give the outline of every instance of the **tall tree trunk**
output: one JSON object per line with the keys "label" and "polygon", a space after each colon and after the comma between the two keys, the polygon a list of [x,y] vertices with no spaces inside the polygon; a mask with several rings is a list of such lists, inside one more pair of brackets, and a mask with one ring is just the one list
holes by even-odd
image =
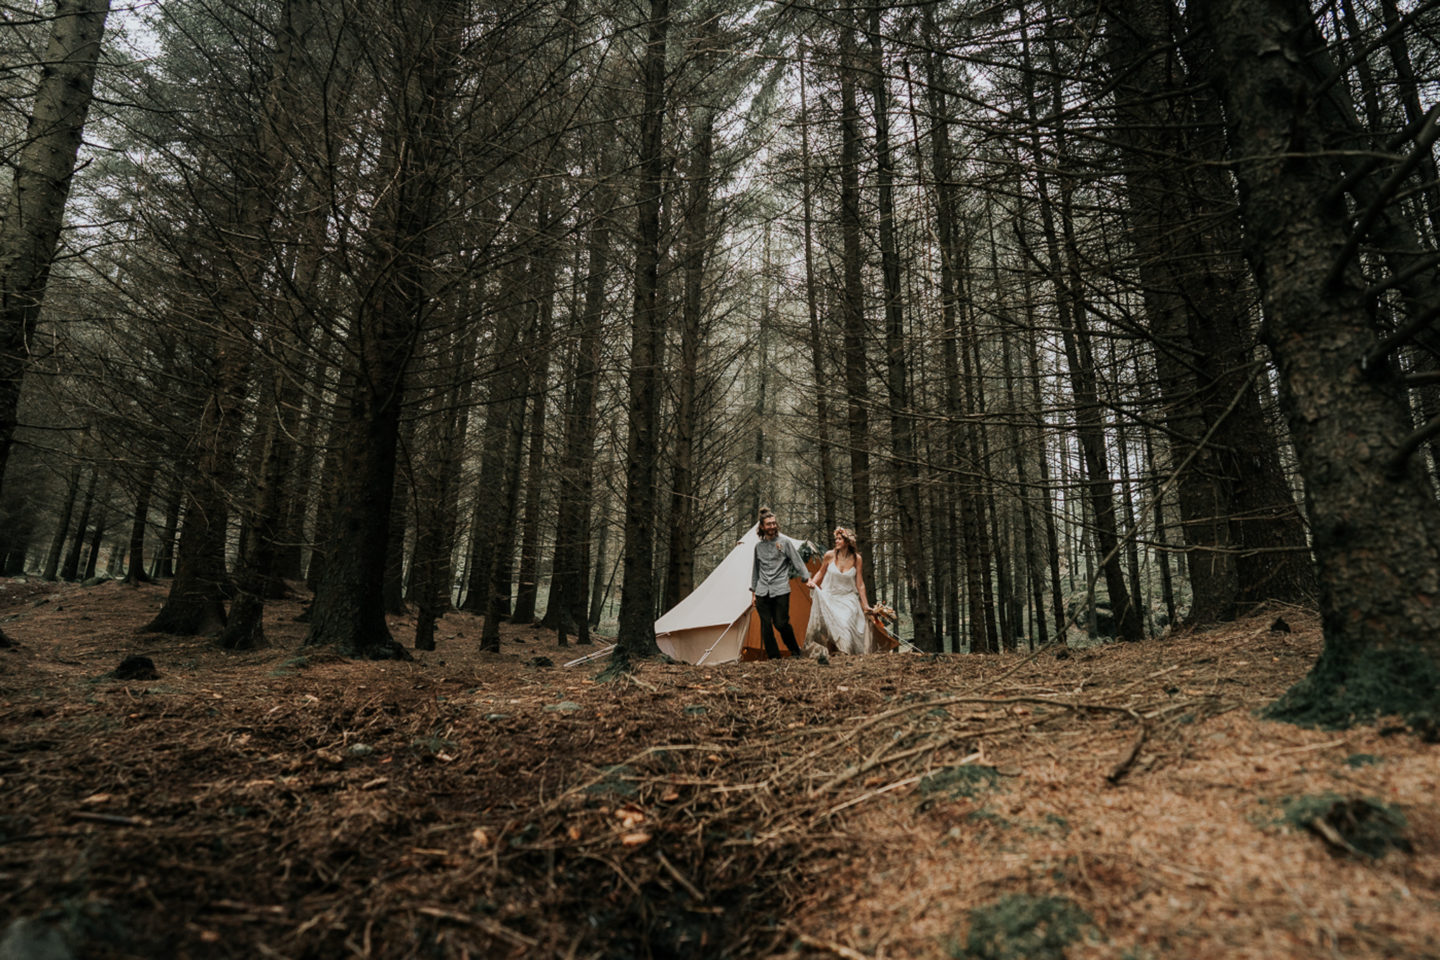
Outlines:
{"label": "tall tree trunk", "polygon": [[151,577],[157,580],[173,577],[176,540],[179,526],[185,483],[178,468],[172,468],[169,472],[169,487],[165,503],[165,518],[152,565]]}
{"label": "tall tree trunk", "polygon": [[[470,401],[471,378],[463,374],[472,368],[477,338],[465,335],[464,328],[458,325],[450,347],[456,377],[447,390],[437,390],[425,429],[430,438],[423,457],[416,466],[416,538],[411,567],[412,592],[417,608],[414,648],[434,651],[436,623],[451,607],[451,564],[458,507],[455,496],[460,477],[465,429],[465,413]],[[468,312],[468,304],[461,303],[461,316]]]}
{"label": "tall tree trunk", "polygon": [[[1065,246],[1063,259],[1055,221],[1056,207],[1049,196],[1044,154],[1040,147],[1033,82],[1027,74],[1027,107],[1034,129],[1032,136],[1041,214],[1051,280],[1057,295],[1059,320],[1075,405],[1076,430],[1084,456],[1088,502],[1093,516],[1096,551],[1103,566],[1108,600],[1115,616],[1120,638],[1127,641],[1143,640],[1143,627],[1125,584],[1116,529],[1114,499],[1096,381],[1095,364],[1090,342],[1086,299],[1080,282],[1078,254],[1074,237],[1071,197],[1073,180],[1062,176],[1058,209]],[[1054,40],[1050,44],[1052,87],[1051,107],[1055,110],[1057,153],[1064,154],[1063,110]]]}
{"label": "tall tree trunk", "polygon": [[102,488],[100,496],[94,526],[94,530],[91,536],[87,557],[81,580],[88,580],[96,576],[98,568],[98,557],[107,530],[108,516],[108,504],[110,489],[108,482],[106,488]]}
{"label": "tall tree trunk", "polygon": [[[1012,451],[1017,486],[1023,539],[1024,569],[1029,579],[1029,586],[1033,602],[1032,633],[1038,632],[1038,642],[1042,647],[1049,643],[1049,633],[1043,599],[1043,581],[1036,541],[1031,504],[1032,488],[1030,480],[1025,432],[1021,428],[1025,415],[1019,404],[1015,385],[1016,374],[1012,360],[1011,337],[1001,332],[1002,360],[1008,418],[1010,422],[1009,440]],[[992,245],[992,271],[998,283],[999,273]],[[1020,581],[1020,592],[1024,593],[1024,581]]]}
{"label": "tall tree trunk", "polygon": [[[602,499],[601,513],[599,521],[599,534],[594,565],[590,604],[587,619],[588,624],[592,627],[598,627],[602,620],[605,602],[608,598],[609,587],[605,581],[608,559],[608,552],[610,525],[610,506],[609,499]],[[613,581],[613,569],[611,575]]]}
{"label": "tall tree trunk", "polygon": [[322,389],[302,390],[302,383],[325,385],[332,369],[326,358],[332,338],[330,324],[316,323],[310,312],[311,305],[324,300],[320,282],[328,210],[322,184],[307,176],[304,191],[302,223],[297,232],[300,246],[291,277],[292,296],[288,305],[288,326],[283,333],[288,347],[296,340],[313,340],[313,357],[306,363],[305,378],[283,377],[279,394],[279,410],[299,412],[291,416],[291,431],[280,440],[293,448],[285,454],[287,466],[280,495],[279,519],[274,526],[279,539],[272,545],[272,578],[277,584],[304,579],[305,525],[312,499],[317,462],[321,460],[318,441],[321,425]]}
{"label": "tall tree trunk", "polygon": [[43,68],[15,169],[13,183],[0,224],[0,484],[9,458],[16,426],[20,391],[64,217],[64,211],[91,102],[96,68],[110,0],[57,0]]}
{"label": "tall tree trunk", "polygon": [[1142,591],[1140,575],[1139,545],[1140,532],[1136,519],[1132,488],[1129,451],[1123,421],[1117,416],[1115,427],[1115,445],[1119,467],[1121,490],[1121,502],[1123,506],[1125,528],[1128,532],[1125,542],[1126,562],[1130,593],[1139,610],[1143,628],[1148,624],[1149,601]]}
{"label": "tall tree trunk", "polygon": [[531,411],[529,415],[523,502],[524,508],[520,526],[519,564],[516,579],[515,605],[510,619],[517,624],[531,624],[535,622],[540,575],[541,527],[544,510],[545,446],[544,424],[548,399],[548,387],[542,378],[548,375],[548,346],[538,346],[537,352],[544,355],[545,364],[536,359],[536,370],[532,372]]}
{"label": "tall tree trunk", "polygon": [[1403,385],[1376,341],[1363,279],[1353,256],[1358,239],[1344,203],[1323,201],[1346,178],[1331,144],[1349,136],[1331,61],[1307,3],[1297,0],[1206,0],[1190,8],[1215,45],[1210,78],[1224,98],[1244,216],[1246,247],[1261,288],[1266,321],[1261,333],[1276,359],[1283,406],[1305,483],[1319,577],[1325,647],[1312,673],[1277,705],[1277,715],[1309,722],[1343,724],[1381,714],[1440,716],[1440,523],[1422,463],[1413,456],[1424,435],[1413,430]]}
{"label": "tall tree trunk", "polygon": [[[225,649],[256,649],[265,645],[263,619],[265,600],[285,595],[285,576],[300,576],[300,544],[309,484],[297,482],[293,475],[309,476],[308,468],[296,470],[300,450],[294,438],[302,433],[301,421],[294,412],[307,400],[312,414],[319,401],[303,397],[300,385],[277,360],[270,359],[265,370],[255,439],[256,463],[250,480],[250,500],[244,519],[241,554],[235,576],[235,597],[219,641]],[[313,183],[306,184],[310,209],[305,215],[302,246],[294,267],[293,287],[300,296],[312,299],[316,293],[326,215],[321,190]],[[313,326],[302,305],[292,301],[283,308],[289,316],[271,335],[275,340],[271,347],[277,354],[298,353]],[[288,5],[281,26],[281,44],[292,56],[309,24],[310,9],[307,0]],[[318,358],[310,365],[323,381],[324,361]],[[313,437],[318,425],[312,419],[306,426]]]}
{"label": "tall tree trunk", "polygon": [[409,359],[428,318],[432,262],[431,235],[442,214],[447,116],[461,39],[463,5],[456,0],[407,6],[397,12],[406,22],[397,25],[396,66],[407,82],[396,86],[390,108],[393,124],[380,159],[385,184],[368,237],[374,281],[358,310],[355,330],[357,369],[341,408],[345,424],[335,511],[334,547],[316,591],[307,643],[333,645],[344,655],[378,659],[410,656],[391,636],[383,612],[382,595],[400,428],[400,411]]}
{"label": "tall tree trunk", "polygon": [[60,578],[67,581],[76,581],[79,577],[81,556],[93,506],[98,475],[98,469],[92,467],[89,481],[85,491],[75,531],[60,571]]}
{"label": "tall tree trunk", "polygon": [[760,296],[761,300],[753,346],[755,353],[756,380],[753,391],[752,417],[755,440],[748,484],[750,492],[746,517],[757,517],[761,506],[767,504],[772,485],[767,482],[766,458],[767,424],[771,363],[770,342],[773,323],[772,310],[772,292],[769,279],[771,266],[772,239],[771,226],[767,223],[763,228],[761,241],[762,253]]}
{"label": "tall tree trunk", "polygon": [[251,480],[251,504],[246,513],[246,548],[238,563],[235,578],[235,596],[226,625],[217,640],[226,649],[257,649],[265,645],[263,618],[265,600],[269,596],[276,546],[280,538],[279,526],[282,494],[291,463],[292,446],[284,435],[294,426],[285,424],[286,411],[280,403],[283,373],[277,369],[269,376],[259,416],[260,435],[256,438],[260,453],[258,468]]}
{"label": "tall tree trunk", "polygon": [[1154,552],[1161,580],[1162,600],[1165,606],[1167,622],[1171,625],[1177,625],[1177,608],[1166,531],[1164,492],[1159,479],[1161,472],[1155,453],[1151,429],[1145,428],[1144,435],[1146,457],[1151,473],[1151,496],[1153,505],[1154,527],[1156,544]]}
{"label": "tall tree trunk", "polygon": [[[1233,618],[1246,606],[1270,597],[1301,602],[1314,593],[1303,525],[1285,479],[1274,434],[1263,414],[1253,376],[1247,278],[1234,252],[1241,242],[1231,210],[1232,187],[1218,163],[1224,156],[1219,117],[1208,90],[1196,87],[1171,43],[1180,22],[1172,0],[1139,0],[1106,8],[1110,63],[1117,80],[1118,127],[1145,306],[1156,341],[1156,365],[1174,463],[1189,463],[1177,483],[1190,564],[1193,601],[1186,623],[1193,626]],[[1215,162],[1180,166],[1157,158],[1198,156]]]}
{"label": "tall tree trunk", "polygon": [[888,401],[890,405],[899,533],[907,592],[912,599],[911,616],[915,643],[921,650],[936,651],[930,595],[930,570],[924,547],[923,517],[920,500],[921,481],[911,406],[900,258],[895,235],[894,190],[894,163],[890,146],[889,93],[881,31],[880,6],[871,5],[869,31],[877,165],[879,230],[886,335]]}
{"label": "tall tree trunk", "polygon": [[[587,238],[587,270],[579,334],[576,344],[573,386],[565,426],[564,454],[561,465],[555,558],[551,579],[562,591],[558,597],[552,593],[551,605],[559,603],[555,625],[562,639],[573,628],[579,643],[589,643],[589,550],[594,489],[594,454],[597,423],[597,399],[603,343],[607,275],[609,271],[611,216],[616,199],[608,153],[602,150],[596,173],[599,185],[595,194],[592,219]],[[597,569],[605,563],[603,541]]]}
{"label": "tall tree trunk", "polygon": [[[405,595],[405,551],[411,513],[410,508],[413,498],[413,480],[410,461],[397,457],[394,486],[391,502],[391,512],[388,524],[388,539],[382,589],[382,602],[387,616],[400,617],[409,613]],[[399,450],[409,451],[414,449],[415,422],[407,417],[400,422],[398,442]]]}
{"label": "tall tree trunk", "polygon": [[969,414],[970,386],[962,370],[960,355],[960,318],[965,299],[963,246],[959,234],[959,200],[955,182],[949,130],[950,117],[946,94],[948,79],[939,49],[932,4],[922,8],[928,50],[926,60],[926,90],[930,111],[932,176],[937,198],[935,207],[936,225],[941,261],[940,279],[942,359],[946,422],[945,434],[951,460],[970,474],[953,481],[951,501],[952,527],[959,536],[951,536],[951,563],[957,571],[956,643],[959,639],[958,544],[963,545],[966,621],[970,652],[987,652],[993,628],[991,613],[984,603],[982,536],[976,514],[975,477],[979,475],[970,440],[974,426]]}
{"label": "tall tree trunk", "polygon": [[[859,70],[851,11],[839,12],[840,43],[841,133],[841,189],[840,218],[843,282],[841,302],[847,400],[847,416],[854,529],[862,550],[876,555],[871,539],[873,529],[868,408],[869,393],[864,306],[862,231],[860,197],[861,131],[856,89]],[[874,563],[863,567],[867,596],[875,597]]]}
{"label": "tall tree trunk", "polygon": [[145,468],[137,485],[135,504],[128,546],[129,562],[125,582],[135,584],[151,580],[145,571],[144,556],[145,535],[148,524],[149,508],[158,469],[152,464]]}
{"label": "tall tree trunk", "polygon": [[529,420],[529,445],[524,494],[524,516],[521,525],[520,561],[513,621],[522,624],[534,623],[539,584],[541,528],[544,498],[546,417],[550,383],[551,341],[556,296],[558,231],[563,220],[553,209],[548,178],[541,187],[540,214],[537,226],[539,249],[532,272],[531,289],[537,312],[537,326],[532,349],[528,351],[529,383],[528,389],[533,407]]}
{"label": "tall tree trunk", "polygon": [[824,362],[824,343],[820,322],[813,245],[813,187],[810,169],[809,105],[806,81],[805,60],[803,56],[799,65],[800,83],[802,155],[802,191],[806,302],[810,339],[810,354],[815,390],[815,428],[818,448],[820,501],[824,530],[827,535],[837,527],[837,500],[832,447],[829,441],[830,419],[829,383]]}
{"label": "tall tree trunk", "polygon": [[1084,458],[1088,501],[1093,522],[1095,550],[1105,578],[1107,599],[1114,616],[1119,638],[1126,641],[1143,641],[1143,631],[1135,599],[1131,597],[1125,583],[1114,494],[1098,391],[1096,365],[1086,314],[1089,310],[1079,273],[1079,255],[1074,236],[1070,181],[1065,179],[1061,182],[1059,211],[1065,246],[1065,261],[1068,271],[1062,289],[1060,319],[1061,331],[1075,404],[1076,430]]}
{"label": "tall tree trunk", "polygon": [[659,364],[657,333],[664,321],[656,298],[659,275],[661,194],[664,164],[663,137],[665,110],[665,58],[670,15],[670,0],[651,0],[646,51],[643,62],[644,103],[641,116],[634,294],[628,415],[629,423],[626,481],[624,571],[616,665],[623,667],[625,658],[656,656],[652,565],[654,537],[655,485],[658,458]]}
{"label": "tall tree trunk", "polygon": [[42,572],[42,579],[53,582],[57,577],[62,557],[63,548],[68,535],[76,499],[78,495],[82,466],[79,462],[72,464],[69,473],[65,493],[59,517]]}
{"label": "tall tree trunk", "polygon": [[[988,437],[983,425],[986,405],[977,326],[973,301],[965,305],[959,329],[962,367],[962,405],[970,425],[963,435],[966,461],[971,464],[973,480],[968,486],[974,540],[972,556],[979,573],[979,600],[983,614],[983,652],[1000,653],[1003,631],[995,596],[994,581],[1001,565],[995,562],[995,543],[990,532],[998,529],[991,494]],[[957,262],[968,263],[969,252],[957,249]]]}
{"label": "tall tree trunk", "polygon": [[[348,425],[343,416],[341,404],[337,402],[320,405],[327,415],[328,428],[313,493],[315,504],[312,531],[310,536],[311,552],[306,571],[306,586],[313,593],[323,578],[327,560],[335,550],[332,535],[336,527],[335,514],[336,494],[341,468],[342,444]],[[335,396],[339,398],[353,392],[354,372],[343,367],[336,371]]]}
{"label": "tall tree trunk", "polygon": [[523,284],[523,258],[518,258],[505,272],[502,297],[508,294],[511,301],[499,308],[494,350],[491,355],[497,365],[488,378],[484,425],[481,431],[481,455],[471,519],[471,534],[466,595],[461,607],[465,611],[483,615],[487,609],[499,528],[502,524],[505,501],[503,493],[507,467],[507,446],[517,403],[523,407],[524,393],[524,369],[518,358],[522,349],[525,317],[516,302]]}
{"label": "tall tree trunk", "polygon": [[[524,366],[517,369],[516,383],[519,391],[508,405],[508,416],[504,428],[505,443],[501,484],[496,494],[495,524],[491,532],[493,539],[490,558],[490,574],[487,586],[481,649],[498,652],[500,648],[499,625],[510,618],[517,520],[526,406],[524,388],[527,382]],[[522,353],[529,351],[522,346]]]}
{"label": "tall tree trunk", "polygon": [[699,424],[697,394],[700,352],[702,348],[705,276],[709,249],[713,243],[710,233],[711,168],[714,140],[714,114],[709,109],[701,108],[694,131],[696,141],[687,177],[689,189],[684,213],[682,262],[684,289],[681,317],[680,363],[675,378],[676,409],[675,413],[669,547],[664,605],[668,610],[694,590],[695,496],[695,442]]}
{"label": "tall tree trunk", "polygon": [[304,50],[300,39],[309,24],[310,0],[287,0],[281,14],[254,150],[237,158],[236,201],[232,222],[225,225],[226,241],[232,243],[214,300],[212,376],[213,384],[192,443],[199,450],[187,493],[186,522],[180,536],[176,576],[165,604],[144,630],[177,634],[215,633],[226,623],[224,602],[227,586],[225,551],[229,510],[255,358],[251,340],[260,305],[257,296],[264,272],[273,265],[274,253],[265,245],[289,163],[286,142],[293,133],[291,122],[303,93],[293,85]]}

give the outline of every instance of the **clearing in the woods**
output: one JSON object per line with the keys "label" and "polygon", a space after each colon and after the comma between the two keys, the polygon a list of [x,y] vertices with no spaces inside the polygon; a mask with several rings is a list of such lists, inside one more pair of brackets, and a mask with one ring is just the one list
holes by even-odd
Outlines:
{"label": "clearing in the woods", "polygon": [[[206,641],[134,633],[161,605],[162,587],[85,587],[4,581],[0,618],[19,648],[0,653],[0,912],[11,946],[65,943],[75,957],[966,957],[1434,957],[1440,954],[1440,763],[1422,737],[1388,722],[1342,731],[1310,730],[1263,720],[1255,713],[1307,670],[1321,646],[1317,619],[1297,609],[1272,610],[1214,633],[1025,656],[880,655],[869,658],[696,667],[646,662],[635,677],[597,683],[600,666],[560,667],[578,652],[531,628],[507,627],[502,655],[477,653],[478,620],[456,613],[442,621],[439,650],[407,663],[345,662],[302,647],[298,601],[271,604],[264,652],[227,654]],[[124,681],[106,675],[129,653],[152,657],[159,677]],[[400,618],[391,627],[404,643],[413,624]],[[1278,611],[1294,631],[1271,631]]]}

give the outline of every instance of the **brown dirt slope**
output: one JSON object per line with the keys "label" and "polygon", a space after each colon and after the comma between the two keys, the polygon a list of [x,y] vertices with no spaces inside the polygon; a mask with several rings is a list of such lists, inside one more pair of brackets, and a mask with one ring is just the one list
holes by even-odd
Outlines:
{"label": "brown dirt slope", "polygon": [[[301,649],[296,602],[272,605],[269,650],[230,655],[201,640],[135,634],[164,598],[160,587],[61,587],[0,581],[0,623],[21,648],[0,653],[0,921],[13,939],[62,937],[78,957],[1037,957],[1434,957],[1440,954],[1440,839],[1435,748],[1393,725],[1320,732],[1262,721],[1253,714],[1306,670],[1320,647],[1315,618],[1287,608],[1293,634],[1270,632],[1274,612],[1210,634],[1025,657],[879,657],[702,668],[646,663],[634,679],[596,683],[597,666],[559,667],[574,652],[529,629],[506,628],[504,655],[477,653],[478,621],[457,613],[441,623],[440,650],[409,663],[351,663]],[[105,675],[132,652],[153,658],[159,679],[121,682]]]}

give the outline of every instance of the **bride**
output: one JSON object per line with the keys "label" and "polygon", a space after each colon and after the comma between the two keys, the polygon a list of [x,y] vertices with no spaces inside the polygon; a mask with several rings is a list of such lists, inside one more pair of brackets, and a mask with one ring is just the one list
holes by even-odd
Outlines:
{"label": "bride", "polygon": [[[811,594],[812,608],[807,627],[805,640],[807,649],[828,648],[832,651],[855,654],[871,653],[877,649],[874,629],[866,615],[871,611],[865,592],[862,557],[857,552],[855,534],[846,528],[837,528],[834,532],[834,549],[826,553],[819,570],[806,584],[813,589]],[[816,643],[816,648],[809,647],[812,642]]]}

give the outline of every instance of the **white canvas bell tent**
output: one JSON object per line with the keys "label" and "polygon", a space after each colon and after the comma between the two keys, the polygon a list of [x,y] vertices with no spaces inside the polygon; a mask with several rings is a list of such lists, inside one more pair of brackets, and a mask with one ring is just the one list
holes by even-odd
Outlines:
{"label": "white canvas bell tent", "polygon": [[[765,658],[758,617],[751,606],[750,584],[755,545],[759,538],[753,526],[734,548],[698,587],[655,622],[656,640],[661,651],[674,659],[699,665]],[[791,579],[790,621],[802,649],[810,610],[810,595],[799,579]],[[812,574],[818,567],[819,557],[809,561]],[[777,634],[777,642],[784,656],[788,654]],[[803,541],[793,541],[799,547]]]}

